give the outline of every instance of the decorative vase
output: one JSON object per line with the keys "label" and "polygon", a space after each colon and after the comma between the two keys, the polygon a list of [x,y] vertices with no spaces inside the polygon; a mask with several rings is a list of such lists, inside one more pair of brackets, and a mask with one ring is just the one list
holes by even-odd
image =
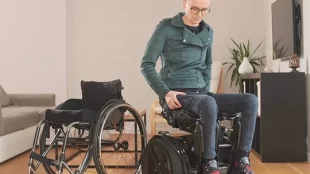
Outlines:
{"label": "decorative vase", "polygon": [[248,57],[244,57],[243,60],[238,69],[239,74],[252,73],[253,73],[253,68],[249,61]]}
{"label": "decorative vase", "polygon": [[290,72],[298,72],[296,69],[300,67],[299,57],[295,54],[290,58],[289,63],[289,67],[293,70]]}

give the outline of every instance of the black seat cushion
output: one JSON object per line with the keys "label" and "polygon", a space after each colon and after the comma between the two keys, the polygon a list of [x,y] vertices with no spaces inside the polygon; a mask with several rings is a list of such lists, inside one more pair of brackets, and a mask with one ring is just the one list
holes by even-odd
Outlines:
{"label": "black seat cushion", "polygon": [[[189,111],[181,109],[177,109],[169,112],[163,112],[163,115],[167,117],[169,117],[170,116],[173,120],[173,118],[177,118],[179,120],[183,120],[179,118],[184,118],[184,122],[186,122],[190,121],[191,122],[200,119],[200,117],[195,113],[193,113]],[[218,113],[218,119],[220,118],[229,119],[229,120],[239,116],[241,114],[239,113],[230,113],[220,112],[222,113]]]}
{"label": "black seat cushion", "polygon": [[47,109],[45,113],[45,120],[50,122],[62,124],[69,124],[75,122],[91,123],[95,117],[96,117],[98,112],[90,110],[84,110],[86,109],[80,110],[63,110],[51,109]]}
{"label": "black seat cushion", "polygon": [[45,113],[45,119],[48,121],[56,123],[67,124],[74,122],[79,122],[83,121],[83,110],[65,110],[51,109],[47,109]]}
{"label": "black seat cushion", "polygon": [[[181,109],[177,109],[172,111],[167,112],[163,111],[163,115],[164,117],[168,122],[168,124],[175,128],[179,128],[184,129],[184,128],[189,126],[193,128],[194,128],[195,123],[200,120],[200,117],[195,113],[193,113],[189,111]],[[241,114],[239,113],[231,113],[233,114],[227,113],[218,113],[218,120],[222,121],[225,120],[233,120]]]}

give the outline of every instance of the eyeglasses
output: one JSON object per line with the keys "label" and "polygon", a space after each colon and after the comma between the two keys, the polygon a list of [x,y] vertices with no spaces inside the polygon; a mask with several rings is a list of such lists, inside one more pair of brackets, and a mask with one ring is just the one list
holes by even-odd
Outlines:
{"label": "eyeglasses", "polygon": [[[211,12],[210,6],[209,8],[205,8],[201,9],[197,7],[191,7],[191,11],[193,14],[198,14],[200,11],[202,15],[204,15]],[[187,3],[191,6],[191,4],[186,0]]]}
{"label": "eyeglasses", "polygon": [[199,12],[203,13],[201,14],[204,15],[211,12],[211,9],[210,8],[200,9],[196,7],[191,7],[191,12],[194,14],[198,14]]}

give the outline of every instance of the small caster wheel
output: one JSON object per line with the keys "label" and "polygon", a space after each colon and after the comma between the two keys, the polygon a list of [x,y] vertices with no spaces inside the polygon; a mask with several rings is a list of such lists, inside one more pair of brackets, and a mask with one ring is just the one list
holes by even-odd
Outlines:
{"label": "small caster wheel", "polygon": [[159,131],[158,134],[164,136],[170,136],[170,133],[167,131]]}
{"label": "small caster wheel", "polygon": [[76,174],[80,174],[82,173],[78,170],[77,170],[73,173]]}

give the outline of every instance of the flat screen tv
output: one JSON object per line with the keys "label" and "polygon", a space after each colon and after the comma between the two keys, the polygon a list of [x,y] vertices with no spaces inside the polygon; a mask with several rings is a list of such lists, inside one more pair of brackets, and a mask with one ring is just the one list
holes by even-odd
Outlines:
{"label": "flat screen tv", "polygon": [[297,0],[277,0],[271,5],[272,15],[272,31],[273,53],[273,59],[281,59],[288,58],[294,55],[300,56],[301,52],[301,14],[300,5]]}

